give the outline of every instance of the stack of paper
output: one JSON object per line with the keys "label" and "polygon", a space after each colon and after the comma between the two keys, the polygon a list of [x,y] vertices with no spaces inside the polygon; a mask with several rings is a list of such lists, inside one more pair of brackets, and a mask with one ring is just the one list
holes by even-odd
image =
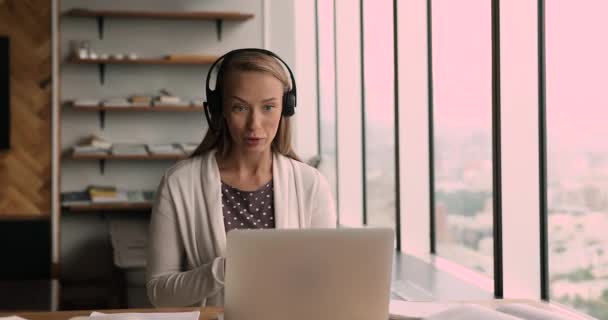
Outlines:
{"label": "stack of paper", "polygon": [[107,314],[96,312],[91,313],[90,318],[96,320],[198,320],[200,316],[200,311],[195,311],[191,312],[183,312],[161,313],[127,313]]}
{"label": "stack of paper", "polygon": [[94,135],[90,135],[82,140],[75,146],[73,147],[73,151],[76,156],[80,154],[85,155],[103,155],[107,154],[112,146],[112,143],[106,140],[101,137]]}
{"label": "stack of paper", "polygon": [[107,155],[108,153],[108,149],[105,149],[92,146],[85,145],[81,146],[82,145],[78,145],[73,147],[74,156],[75,155]]}
{"label": "stack of paper", "polygon": [[170,99],[154,100],[153,105],[154,106],[169,106],[182,107],[186,107],[190,106],[190,102],[188,101],[183,101],[178,98],[176,99]]}
{"label": "stack of paper", "polygon": [[142,268],[146,266],[147,249],[148,241],[148,232],[149,220],[135,217],[115,217],[109,220],[109,226],[111,241],[113,249],[115,265],[121,268]]}
{"label": "stack of paper", "polygon": [[131,156],[147,156],[148,154],[145,145],[141,144],[115,144],[112,149],[112,155]]}
{"label": "stack of paper", "polygon": [[125,98],[110,98],[102,100],[102,104],[103,106],[122,107],[129,107],[133,105]]}
{"label": "stack of paper", "polygon": [[184,151],[177,145],[173,144],[147,144],[148,152],[149,150],[150,154],[157,155],[183,155]]}
{"label": "stack of paper", "polygon": [[89,107],[95,107],[99,106],[100,102],[99,100],[91,99],[77,99],[73,101],[72,104],[76,106]]}
{"label": "stack of paper", "polygon": [[391,300],[389,304],[389,320],[416,320],[425,319],[428,317],[446,310],[463,305],[460,303],[428,302],[419,302],[395,300]]}
{"label": "stack of paper", "polygon": [[511,303],[498,300],[494,306],[491,302],[487,307],[476,303],[440,302],[415,302],[391,300],[389,307],[389,319],[394,320],[418,320],[422,319],[427,320],[572,320],[573,318],[548,308],[544,309],[530,305],[519,303]]}
{"label": "stack of paper", "polygon": [[0,317],[0,320],[28,320],[17,316],[9,316],[7,317]]}

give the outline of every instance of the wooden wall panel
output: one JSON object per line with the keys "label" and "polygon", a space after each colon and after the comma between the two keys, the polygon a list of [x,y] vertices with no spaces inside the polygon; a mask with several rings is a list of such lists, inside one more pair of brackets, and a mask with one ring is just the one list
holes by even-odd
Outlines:
{"label": "wooden wall panel", "polygon": [[10,47],[11,126],[11,148],[7,151],[0,151],[0,219],[25,219],[50,217],[51,208],[51,0],[0,0],[0,34],[10,37]]}

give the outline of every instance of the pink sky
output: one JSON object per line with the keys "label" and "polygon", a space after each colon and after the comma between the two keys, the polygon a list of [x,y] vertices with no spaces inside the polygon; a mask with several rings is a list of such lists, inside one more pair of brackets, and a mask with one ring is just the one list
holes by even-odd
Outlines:
{"label": "pink sky", "polygon": [[[550,148],[581,148],[602,147],[602,137],[608,136],[608,127],[604,123],[608,120],[606,86],[602,76],[608,74],[608,41],[603,40],[604,30],[608,29],[605,15],[608,11],[608,0],[580,0],[576,1],[546,1],[547,123]],[[437,131],[448,130],[466,131],[480,129],[489,133],[491,126],[491,11],[490,0],[433,0],[433,49],[435,124]],[[390,125],[393,121],[393,99],[392,0],[364,0],[365,26],[365,80],[367,103],[367,120],[379,125]],[[320,9],[320,40],[327,44],[333,42],[331,35],[333,16],[332,1],[319,2]],[[327,85],[333,86],[333,70],[321,68],[321,76]],[[321,50],[321,60],[333,61],[333,50]]]}

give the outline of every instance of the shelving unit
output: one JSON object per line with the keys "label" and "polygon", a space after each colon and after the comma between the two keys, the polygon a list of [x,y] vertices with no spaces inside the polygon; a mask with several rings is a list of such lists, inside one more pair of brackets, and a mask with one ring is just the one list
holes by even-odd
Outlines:
{"label": "shelving unit", "polygon": [[184,159],[188,156],[184,155],[110,155],[112,154],[106,155],[80,155],[72,154],[70,159],[77,160],[179,160]]}
{"label": "shelving unit", "polygon": [[95,160],[99,161],[99,169],[102,176],[105,172],[105,165],[107,160],[134,161],[166,161],[170,160],[174,161],[186,159],[189,155],[155,155],[151,154],[147,155],[119,155],[107,154],[103,155],[93,154],[88,155],[86,154],[76,154],[72,153],[68,153],[68,157],[73,160]]}
{"label": "shelving unit", "polygon": [[171,59],[163,57],[155,58],[144,58],[130,59],[126,58],[122,59],[109,58],[105,59],[83,59],[76,57],[72,57],[67,60],[67,62],[75,64],[128,64],[151,65],[200,65],[211,64],[218,58],[217,56],[205,55],[200,58],[194,59]]}
{"label": "shelving unit", "polygon": [[97,64],[98,68],[100,83],[105,84],[105,73],[107,64],[132,65],[181,65],[185,66],[192,65],[204,65],[211,64],[219,57],[208,55],[204,55],[197,58],[183,59],[172,59],[165,57],[156,58],[118,59],[114,58],[100,59],[101,58],[93,59],[83,59],[73,56],[69,58],[66,62],[73,64],[80,64],[84,65]]}
{"label": "shelving unit", "polygon": [[86,112],[98,112],[99,124],[102,131],[105,127],[105,120],[106,112],[185,112],[203,112],[203,106],[131,106],[127,107],[119,106],[88,106],[76,105],[69,103],[64,104],[70,106],[71,106],[72,110]]}
{"label": "shelving unit", "polygon": [[97,107],[75,105],[71,105],[71,108],[76,111],[93,112],[103,111],[120,112],[203,112],[203,106],[190,106],[186,107],[180,106],[132,106],[128,107],[112,106],[95,106]]}
{"label": "shelving unit", "polygon": [[72,212],[80,212],[87,213],[103,211],[149,211],[152,207],[152,202],[143,202],[141,203],[102,203],[80,204],[69,204],[62,206],[66,209]]}
{"label": "shelving unit", "polygon": [[[133,94],[148,95],[165,88],[183,97],[198,97],[204,94],[204,76],[209,66],[219,57],[215,54],[235,46],[257,46],[261,25],[257,18],[262,12],[258,5],[247,2],[237,5],[223,2],[217,5],[227,9],[250,11],[254,14],[231,11],[201,11],[216,5],[193,0],[184,7],[199,11],[166,11],[169,5],[159,2],[150,2],[150,10],[119,10],[134,5],[113,1],[96,5],[111,7],[113,10],[73,9],[74,5],[85,6],[89,3],[63,2],[58,4],[58,43],[56,55],[59,63],[59,82],[56,100],[60,105],[57,118],[59,129],[57,135],[59,153],[56,157],[60,180],[59,193],[82,193],[89,186],[112,186],[119,190],[150,192],[156,189],[164,170],[190,155],[114,155],[74,154],[72,144],[89,135],[99,135],[118,145],[122,141],[153,144],[198,142],[203,127],[201,123],[204,110],[197,99],[194,106],[151,105],[139,106],[93,106],[77,105],[72,101],[101,100],[105,98],[127,97]],[[62,259],[72,253],[61,253],[62,247],[70,248],[58,240],[62,234],[71,234],[63,239],[79,240],[78,247],[89,247],[88,239],[109,239],[109,230],[102,229],[99,214],[113,220],[146,219],[152,208],[149,193],[139,202],[96,203],[92,202],[62,202],[61,194],[56,200],[60,205],[57,228],[54,232],[53,245],[58,253],[54,259],[53,278],[62,279],[60,272],[63,262],[70,267],[73,259]],[[72,54],[74,41],[88,41],[97,54],[137,52],[138,58],[81,59]],[[83,234],[82,230],[88,230],[90,222],[101,226],[94,234]],[[107,120],[117,122],[100,133],[100,128],[104,130],[107,112],[114,113]],[[222,26],[226,29],[224,44],[217,42],[222,39]],[[146,3],[141,9],[149,8]],[[112,165],[106,167],[109,160]]]}
{"label": "shelving unit", "polygon": [[159,11],[129,11],[78,9],[75,8],[65,13],[66,16],[86,18],[96,18],[98,25],[98,33],[99,39],[103,39],[105,18],[126,18],[149,19],[180,20],[210,20],[216,22],[216,30],[218,38],[221,42],[222,21],[244,21],[253,18],[253,14],[226,11],[218,12],[207,11],[189,12]]}

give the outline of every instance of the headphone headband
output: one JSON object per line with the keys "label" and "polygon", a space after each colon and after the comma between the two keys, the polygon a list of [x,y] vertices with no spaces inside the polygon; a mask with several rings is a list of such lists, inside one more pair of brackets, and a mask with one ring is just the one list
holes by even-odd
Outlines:
{"label": "headphone headband", "polygon": [[291,88],[283,94],[283,102],[282,115],[288,117],[294,115],[297,99],[297,89],[294,75],[287,63],[275,53],[269,50],[258,48],[243,48],[230,51],[221,56],[211,65],[206,78],[206,100],[204,104],[205,114],[209,125],[215,132],[216,128],[212,128],[211,116],[218,116],[221,112],[222,108],[221,101],[221,92],[218,92],[218,86],[217,81],[214,91],[209,86],[212,72],[218,63],[222,62],[218,74],[223,71],[224,61],[239,53],[246,52],[258,52],[279,60],[287,70],[289,74],[291,82]]}

